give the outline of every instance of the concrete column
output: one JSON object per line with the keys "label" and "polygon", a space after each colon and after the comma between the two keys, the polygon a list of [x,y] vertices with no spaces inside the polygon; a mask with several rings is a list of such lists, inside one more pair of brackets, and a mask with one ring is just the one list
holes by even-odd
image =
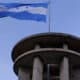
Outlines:
{"label": "concrete column", "polygon": [[35,45],[35,49],[40,49],[40,45],[36,44],[38,45]]}
{"label": "concrete column", "polygon": [[60,80],[69,80],[69,67],[68,58],[66,57],[64,57],[61,63],[60,70]]}
{"label": "concrete column", "polygon": [[25,70],[27,69],[19,68],[18,75],[19,80],[30,80],[30,75],[29,71]]}
{"label": "concrete column", "polygon": [[63,47],[64,49],[68,49],[68,45],[66,44],[64,44]]}
{"label": "concrete column", "polygon": [[32,80],[42,80],[43,78],[43,65],[39,58],[34,58],[33,67],[33,69]]}

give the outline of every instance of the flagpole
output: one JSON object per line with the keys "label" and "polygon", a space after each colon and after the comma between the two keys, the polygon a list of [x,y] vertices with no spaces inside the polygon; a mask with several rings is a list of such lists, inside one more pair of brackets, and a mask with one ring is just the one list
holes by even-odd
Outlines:
{"label": "flagpole", "polygon": [[51,12],[50,6],[51,8],[51,0],[49,0],[49,20],[48,18],[49,22],[48,25],[49,23],[48,27],[50,29],[48,29],[50,33],[51,31],[51,16],[50,18],[51,13],[50,10]]}

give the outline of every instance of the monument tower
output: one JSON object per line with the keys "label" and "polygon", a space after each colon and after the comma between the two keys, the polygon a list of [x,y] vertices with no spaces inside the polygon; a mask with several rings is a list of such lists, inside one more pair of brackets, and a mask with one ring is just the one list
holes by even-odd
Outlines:
{"label": "monument tower", "polygon": [[80,80],[80,38],[74,36],[69,34],[61,33],[54,33],[51,32],[47,33],[43,33],[30,36],[24,39],[17,43],[13,49],[12,54],[12,59],[14,63],[14,64],[13,68],[15,73],[18,77],[19,80]]}

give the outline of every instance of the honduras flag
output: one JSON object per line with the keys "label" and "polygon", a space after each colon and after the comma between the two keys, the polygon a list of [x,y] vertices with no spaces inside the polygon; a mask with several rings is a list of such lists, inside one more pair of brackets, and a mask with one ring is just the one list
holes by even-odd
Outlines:
{"label": "honduras flag", "polygon": [[11,17],[22,20],[31,20],[40,21],[44,21],[45,23],[47,15],[48,3],[36,3],[28,4],[14,3],[0,3],[0,18],[5,17]]}

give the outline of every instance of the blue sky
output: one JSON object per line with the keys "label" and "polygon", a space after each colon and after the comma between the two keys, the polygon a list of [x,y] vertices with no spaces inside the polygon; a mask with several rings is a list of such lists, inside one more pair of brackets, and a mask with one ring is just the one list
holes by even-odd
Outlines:
{"label": "blue sky", "polygon": [[[11,52],[13,47],[17,42],[23,38],[33,34],[45,32],[48,32],[48,22],[45,23],[41,22],[32,21],[24,20],[18,20],[13,18],[7,17],[3,17],[5,18],[0,18],[0,80],[18,80],[16,76],[13,71],[13,64],[11,58]],[[80,37],[80,0],[51,0],[51,6],[50,4],[51,10],[51,15],[50,13],[51,19],[51,32],[62,32],[74,35]],[[46,0],[0,0],[0,2],[5,2],[9,3],[13,2],[28,3],[37,2],[48,1]]]}

